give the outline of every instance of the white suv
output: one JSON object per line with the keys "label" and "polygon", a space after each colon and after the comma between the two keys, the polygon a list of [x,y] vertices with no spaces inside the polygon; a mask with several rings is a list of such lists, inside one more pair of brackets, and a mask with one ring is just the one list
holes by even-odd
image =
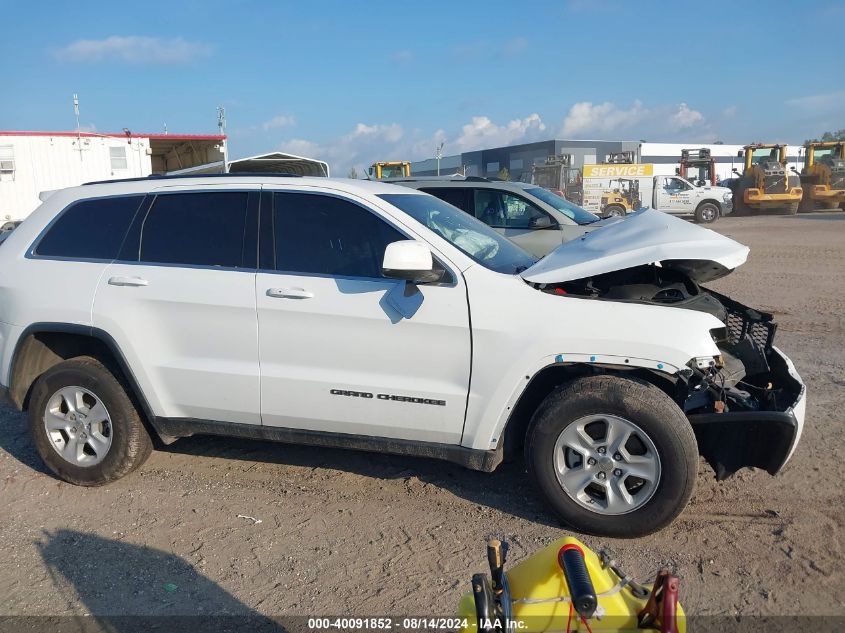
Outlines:
{"label": "white suv", "polygon": [[506,457],[523,453],[535,488],[559,517],[582,531],[622,536],[641,535],[669,524],[690,499],[701,453],[722,478],[747,465],[777,473],[790,457],[802,432],[805,388],[788,358],[771,344],[775,329],[770,317],[698,286],[742,264],[749,250],[728,238],[653,210],[639,212],[562,246],[539,261],[476,219],[437,198],[407,188],[376,182],[263,176],[155,178],[97,183],[55,192],[0,245],[0,387],[16,408],[28,410],[33,441],[47,466],[62,479],[80,485],[104,485],[138,468],[151,451],[153,436],[165,443],[194,434],[227,435],[440,458],[490,472]]}

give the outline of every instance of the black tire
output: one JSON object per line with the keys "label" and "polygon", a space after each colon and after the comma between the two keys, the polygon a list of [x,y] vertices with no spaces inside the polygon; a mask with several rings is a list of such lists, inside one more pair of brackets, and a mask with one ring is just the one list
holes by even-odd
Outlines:
{"label": "black tire", "polygon": [[[141,465],[149,456],[152,450],[152,441],[122,382],[99,361],[90,357],[79,357],[57,364],[39,377],[34,385],[28,411],[30,432],[37,450],[45,464],[56,476],[70,483],[85,486],[98,486],[112,482],[128,474]],[[110,417],[109,429],[110,445],[101,461],[93,465],[80,466],[62,457],[54,446],[45,427],[44,420],[50,399],[61,389],[72,386],[79,387],[95,395],[105,407]]]}
{"label": "black tire", "polygon": [[608,205],[605,209],[604,217],[623,217],[627,214],[625,208],[619,205]]}
{"label": "black tire", "polygon": [[[533,416],[526,441],[526,456],[529,473],[543,498],[562,521],[584,533],[614,537],[638,537],[657,531],[671,523],[685,507],[693,493],[698,465],[698,448],[692,428],[680,408],[662,391],[652,384],[636,379],[605,375],[596,375],[576,379],[557,388],[545,399]],[[585,417],[597,415],[617,416],[634,423],[654,443],[660,464],[660,475],[651,496],[635,509],[624,514],[607,514],[590,510],[572,498],[558,481],[555,463],[555,444],[566,428]]]}
{"label": "black tire", "polygon": [[720,214],[720,209],[715,203],[704,202],[697,207],[694,214],[695,222],[698,223],[709,224],[715,222],[718,218]]}

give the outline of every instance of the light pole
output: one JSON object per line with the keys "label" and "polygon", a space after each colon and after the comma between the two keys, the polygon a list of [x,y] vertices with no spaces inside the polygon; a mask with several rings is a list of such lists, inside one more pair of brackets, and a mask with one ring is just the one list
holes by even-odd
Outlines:
{"label": "light pole", "polygon": [[440,143],[436,150],[437,172],[437,176],[440,176],[440,161],[442,157],[442,149],[446,141]]}

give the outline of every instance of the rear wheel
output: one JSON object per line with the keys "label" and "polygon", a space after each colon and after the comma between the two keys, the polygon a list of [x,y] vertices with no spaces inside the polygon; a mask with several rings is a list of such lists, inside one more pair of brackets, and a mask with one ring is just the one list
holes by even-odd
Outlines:
{"label": "rear wheel", "polygon": [[692,429],[683,413],[667,395],[655,386],[638,380],[605,375],[584,377],[559,387],[546,398],[533,417],[526,444],[526,453],[530,475],[544,499],[561,520],[582,532],[615,537],[641,536],[665,527],[683,510],[693,492],[698,462],[697,444]]}
{"label": "rear wheel", "polygon": [[622,217],[626,215],[626,212],[624,207],[617,205],[608,205],[605,210],[605,217]]}
{"label": "rear wheel", "polygon": [[152,442],[127,392],[118,380],[102,363],[91,357],[81,357],[60,363],[46,372],[36,381],[29,406],[29,427],[37,451],[50,470],[62,479],[71,483],[88,486],[102,485],[123,477],[144,462],[152,451]]}
{"label": "rear wheel", "polygon": [[719,216],[719,208],[714,204],[705,202],[698,206],[698,207],[695,211],[695,221],[698,223],[702,223],[706,224],[713,223]]}

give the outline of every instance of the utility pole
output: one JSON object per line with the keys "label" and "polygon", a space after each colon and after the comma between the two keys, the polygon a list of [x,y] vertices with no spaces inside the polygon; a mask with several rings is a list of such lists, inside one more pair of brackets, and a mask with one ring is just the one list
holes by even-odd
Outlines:
{"label": "utility pole", "polygon": [[83,158],[81,140],[80,116],[78,95],[74,93],[73,96],[73,105],[76,122],[77,140],[77,148],[79,152],[81,162]]}
{"label": "utility pole", "polygon": [[[221,106],[217,106],[218,122],[218,130],[220,136],[225,136],[226,132],[226,119],[225,108]],[[228,139],[222,139],[223,147],[223,173],[228,173]]]}
{"label": "utility pole", "polygon": [[442,149],[446,141],[440,143],[436,150],[437,172],[437,176],[440,176],[440,161],[442,157]]}

